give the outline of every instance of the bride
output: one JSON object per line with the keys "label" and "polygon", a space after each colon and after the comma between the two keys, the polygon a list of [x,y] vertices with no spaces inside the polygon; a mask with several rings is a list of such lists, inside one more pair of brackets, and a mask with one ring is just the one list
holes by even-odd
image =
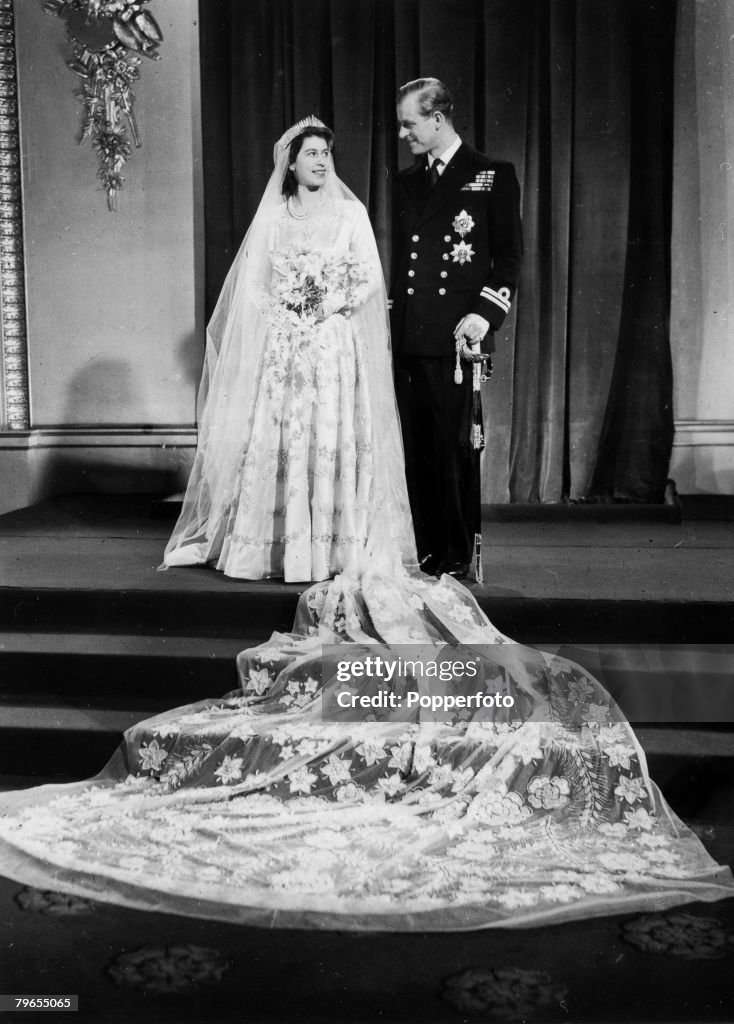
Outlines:
{"label": "bride", "polygon": [[416,560],[393,387],[384,283],[377,248],[365,208],[335,175],[331,158],[332,132],[311,116],[289,129],[274,147],[275,168],[254,219],[226,281],[208,329],[207,358],[200,394],[199,443],[181,514],[165,552],[164,566],[212,564],[229,576],[246,579],[284,577],[286,581],[322,580],[377,558],[389,572]]}
{"label": "bride", "polygon": [[516,644],[495,630],[468,590],[451,578],[429,579],[417,572],[390,371],[384,294],[374,241],[364,209],[337,179],[331,163],[330,133],[312,117],[285,133],[275,149],[275,170],[210,325],[200,444],[182,514],[166,553],[167,566],[211,562],[235,576],[322,579],[301,595],[292,632],[279,634],[238,656],[239,690],[156,716],[130,729],[112,760],[94,780],[0,795],[0,872],[28,884],[140,908],[268,926],[411,931],[526,926],[732,896],[734,883],[668,806],[649,776],[643,750],[609,693],[577,665]]}

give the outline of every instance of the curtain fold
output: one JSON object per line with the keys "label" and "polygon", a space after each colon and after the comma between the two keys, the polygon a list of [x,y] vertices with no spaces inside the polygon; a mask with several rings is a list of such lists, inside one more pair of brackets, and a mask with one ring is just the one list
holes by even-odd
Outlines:
{"label": "curtain fold", "polygon": [[389,271],[390,182],[396,170],[410,161],[408,150],[398,144],[394,108],[395,88],[418,75],[435,75],[447,83],[456,100],[456,127],[466,142],[497,158],[513,161],[521,181],[527,254],[515,312],[499,335],[494,378],[485,391],[488,445],[483,457],[483,501],[550,502],[571,499],[661,501],[672,443],[672,388],[669,337],[673,66],[676,0],[359,0],[204,0],[200,3],[207,247],[207,302],[210,310],[270,173],[273,141],[294,121],[313,112],[335,128],[339,174],[368,206],[387,275]]}

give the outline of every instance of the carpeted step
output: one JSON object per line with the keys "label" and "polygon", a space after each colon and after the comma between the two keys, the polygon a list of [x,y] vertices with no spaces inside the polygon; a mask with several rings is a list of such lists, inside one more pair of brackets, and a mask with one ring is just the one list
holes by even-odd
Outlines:
{"label": "carpeted step", "polygon": [[264,640],[275,630],[287,631],[291,628],[299,594],[305,588],[276,583],[243,585],[235,592],[227,590],[163,590],[60,587],[26,587],[0,588],[0,628],[6,631],[43,632],[74,632],[135,635],[222,637],[232,638],[257,637]]}
{"label": "carpeted step", "polygon": [[[299,595],[307,586],[272,581],[249,583],[241,581],[237,589],[163,590],[57,587],[0,587],[0,628],[4,631],[105,633],[266,639],[274,631],[290,631]],[[609,643],[713,643],[730,637],[734,617],[734,602],[679,600],[664,601],[526,597],[497,592],[496,588],[474,584],[470,586],[483,610],[501,631],[524,643]]]}
{"label": "carpeted step", "polygon": [[96,774],[113,754],[125,730],[148,716],[146,712],[111,711],[103,708],[80,709],[59,707],[6,706],[2,710],[2,726],[0,730],[0,774],[10,775],[43,776],[63,775],[70,779],[90,777]]}
{"label": "carpeted step", "polygon": [[112,634],[0,632],[0,707],[11,704],[52,705],[84,707],[94,705],[112,710],[143,711],[152,714],[175,705],[195,701],[207,696],[223,694],[237,686],[235,658],[240,651],[259,641],[175,636],[136,636]]}

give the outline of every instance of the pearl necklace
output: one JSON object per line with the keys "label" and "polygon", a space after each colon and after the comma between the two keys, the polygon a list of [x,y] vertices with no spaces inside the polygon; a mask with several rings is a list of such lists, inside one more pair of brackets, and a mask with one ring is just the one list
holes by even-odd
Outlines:
{"label": "pearl necklace", "polygon": [[296,212],[294,209],[291,201],[292,197],[288,197],[286,204],[289,215],[295,219],[302,220],[312,217],[324,204],[326,200],[326,194],[322,190],[320,200],[312,205],[304,212]]}

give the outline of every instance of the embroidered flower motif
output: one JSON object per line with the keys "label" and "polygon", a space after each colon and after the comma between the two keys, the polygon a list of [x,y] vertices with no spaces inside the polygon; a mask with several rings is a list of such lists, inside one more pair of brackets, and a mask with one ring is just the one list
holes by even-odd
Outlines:
{"label": "embroidered flower motif", "polygon": [[314,588],[309,594],[307,598],[307,605],[318,621],[323,611],[326,599],[326,590],[322,588]]}
{"label": "embroidered flower motif", "polygon": [[118,955],[109,967],[107,972],[117,986],[143,989],[147,992],[160,993],[179,992],[194,989],[206,984],[219,981],[230,964],[219,951],[190,944],[169,946],[145,946],[135,951]]}
{"label": "embroidered flower motif", "polygon": [[451,254],[453,262],[462,265],[466,262],[471,262],[472,258],[475,254],[473,249],[473,245],[462,242],[454,244]]}
{"label": "embroidered flower motif", "polygon": [[540,738],[540,727],[536,724],[524,724],[521,729],[517,732],[515,743],[512,749],[512,753],[521,760],[526,765],[535,759],[541,759],[543,755]]}
{"label": "embroidered flower motif", "polygon": [[579,887],[569,884],[554,884],[556,885],[540,886],[540,892],[544,899],[550,902],[566,903],[581,899],[585,894]]}
{"label": "embroidered flower motif", "polygon": [[607,852],[599,854],[598,860],[607,870],[617,872],[643,872],[648,868],[647,861],[642,857],[632,853],[616,851],[618,852]]}
{"label": "embroidered flower motif", "polygon": [[141,760],[141,766],[142,770],[152,772],[158,772],[161,768],[168,755],[168,751],[164,748],[160,746],[157,740],[153,739],[149,744],[143,744],[138,750],[138,754]]}
{"label": "embroidered flower motif", "polygon": [[629,828],[650,831],[656,826],[655,818],[651,816],[647,810],[643,808],[639,808],[633,811],[626,811],[624,815],[625,821]]}
{"label": "embroidered flower motif", "polygon": [[394,796],[403,786],[403,779],[397,771],[394,774],[388,777],[379,779],[378,784],[380,788],[384,792],[386,796]]}
{"label": "embroidered flower motif", "polygon": [[337,801],[342,802],[362,799],[364,795],[364,790],[353,782],[348,783],[336,789],[334,794]]}
{"label": "embroidered flower motif", "polygon": [[621,724],[617,723],[610,725],[604,726],[599,729],[598,736],[598,740],[600,747],[615,746],[628,744],[629,737],[627,732]]}
{"label": "embroidered flower motif", "polygon": [[453,775],[453,771],[450,764],[434,764],[429,772],[428,781],[430,785],[440,787],[452,781]]}
{"label": "embroidered flower motif", "polygon": [[525,804],[522,797],[516,792],[504,793],[499,789],[486,790],[476,795],[469,806],[467,812],[467,817],[487,824],[518,823],[531,816],[532,812]]}
{"label": "embroidered flower motif", "polygon": [[596,724],[599,725],[603,725],[607,723],[609,711],[608,707],[602,704],[591,703],[588,707],[586,714],[587,720],[590,725]]}
{"label": "embroidered flower motif", "polygon": [[317,775],[309,770],[306,765],[287,776],[290,784],[290,793],[304,793],[309,794],[314,785],[318,780]]}
{"label": "embroidered flower motif", "polygon": [[271,663],[282,657],[282,652],[278,647],[272,646],[263,648],[256,652],[258,660],[262,663]]}
{"label": "embroidered flower motif", "polygon": [[583,677],[571,679],[568,686],[568,699],[574,703],[584,703],[589,696],[593,695],[594,689],[587,678]]}
{"label": "embroidered flower motif", "polygon": [[629,943],[646,952],[663,953],[672,957],[689,960],[717,959],[734,950],[734,933],[727,931],[718,920],[685,913],[643,915],[623,927],[623,938]]}
{"label": "embroidered flower motif", "polygon": [[242,779],[242,770],[243,758],[234,756],[226,755],[219,767],[215,770],[214,774],[223,785]]}
{"label": "embroidered flower motif", "polygon": [[462,210],[455,218],[452,224],[453,230],[462,238],[474,228],[475,223],[470,214],[468,214],[466,210]]}
{"label": "embroidered flower motif", "polygon": [[390,748],[391,757],[387,766],[396,768],[401,772],[406,772],[411,762],[414,748],[412,742],[405,742],[398,746],[394,746]]}
{"label": "embroidered flower motif", "polygon": [[428,770],[431,770],[437,766],[433,751],[430,745],[426,744],[416,744],[414,749],[412,767],[415,772],[420,774]]}
{"label": "embroidered flower motif", "polygon": [[245,687],[245,691],[249,693],[254,692],[257,696],[261,696],[269,687],[271,682],[271,678],[266,668],[256,669],[251,668],[249,672],[249,679]]}
{"label": "embroidered flower motif", "polygon": [[328,778],[332,786],[334,786],[341,782],[350,781],[350,768],[352,761],[332,753],[321,768],[321,773]]}
{"label": "embroidered flower motif", "polygon": [[618,785],[615,787],[614,792],[620,799],[630,804],[643,799],[646,795],[644,781],[642,777],[633,778],[626,776],[620,776]]}
{"label": "embroidered flower motif", "polygon": [[79,916],[94,912],[97,905],[93,901],[68,894],[26,887],[16,894],[15,901],[24,911],[40,913],[49,916]]}
{"label": "embroidered flower motif", "polygon": [[552,809],[565,806],[569,802],[570,786],[568,779],[560,776],[550,776],[538,775],[530,779],[527,786],[528,800],[533,807],[547,809]]}
{"label": "embroidered flower motif", "polygon": [[372,766],[387,756],[384,747],[384,742],[377,740],[365,740],[356,747],[356,753],[365,761],[368,766]]}
{"label": "embroidered flower motif", "polygon": [[604,755],[608,758],[610,767],[618,767],[627,770],[631,770],[632,761],[636,756],[636,752],[634,748],[620,745],[612,745],[602,751]]}
{"label": "embroidered flower motif", "polygon": [[525,889],[511,889],[498,896],[498,902],[507,909],[517,909],[533,906],[539,902],[538,896],[534,891]]}

